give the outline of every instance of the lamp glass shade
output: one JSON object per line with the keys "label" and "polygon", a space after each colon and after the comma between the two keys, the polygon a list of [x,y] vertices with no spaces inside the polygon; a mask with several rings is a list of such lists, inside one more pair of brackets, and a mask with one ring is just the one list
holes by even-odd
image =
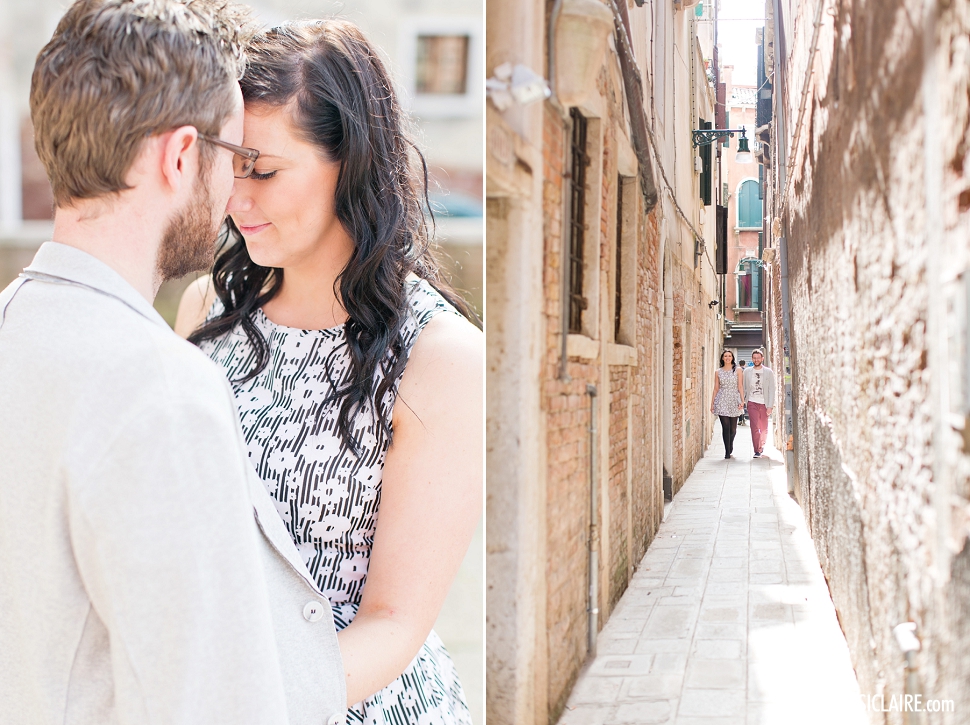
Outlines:
{"label": "lamp glass shade", "polygon": [[736,157],[736,162],[740,164],[749,164],[753,162],[753,157],[749,149],[748,140],[744,135],[739,139],[738,150]]}

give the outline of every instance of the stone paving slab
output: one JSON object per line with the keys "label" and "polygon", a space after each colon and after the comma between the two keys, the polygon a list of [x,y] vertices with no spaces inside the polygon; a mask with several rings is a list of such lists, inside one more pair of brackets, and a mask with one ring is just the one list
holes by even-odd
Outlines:
{"label": "stone paving slab", "polygon": [[765,458],[753,459],[749,427],[740,427],[732,460],[724,460],[719,430],[715,430],[714,442],[678,494],[619,604],[599,636],[598,651],[577,682],[558,725],[615,725],[661,723],[676,725],[797,725],[813,723],[860,725],[868,722],[847,648],[800,509],[788,495],[782,454],[768,444]]}

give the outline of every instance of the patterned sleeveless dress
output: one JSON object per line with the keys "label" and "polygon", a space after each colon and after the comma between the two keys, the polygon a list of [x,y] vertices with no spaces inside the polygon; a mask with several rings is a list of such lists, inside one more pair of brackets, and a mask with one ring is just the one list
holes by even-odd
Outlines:
{"label": "patterned sleeveless dress", "polygon": [[[337,630],[346,627],[355,617],[365,585],[380,503],[382,474],[388,442],[376,423],[371,405],[356,415],[352,428],[361,450],[358,456],[342,441],[336,426],[339,404],[322,405],[325,398],[347,375],[350,360],[343,325],[323,330],[302,330],[276,325],[257,309],[253,321],[269,343],[270,359],[267,367],[248,383],[233,383],[252,369],[254,354],[240,325],[220,338],[201,343],[200,348],[224,369],[232,385],[251,462],[266,486],[311,575],[331,603]],[[417,656],[398,679],[348,711],[348,722],[369,725],[471,725],[471,719],[455,667],[438,635],[432,631]],[[408,355],[422,329],[437,313],[460,314],[424,280],[408,281],[409,313],[402,331]],[[210,318],[222,311],[218,300],[208,314]]]}
{"label": "patterned sleeveless dress", "polygon": [[719,416],[734,417],[740,417],[741,396],[738,387],[738,373],[730,368],[718,368],[717,372],[719,383],[719,389],[714,400],[714,413]]}

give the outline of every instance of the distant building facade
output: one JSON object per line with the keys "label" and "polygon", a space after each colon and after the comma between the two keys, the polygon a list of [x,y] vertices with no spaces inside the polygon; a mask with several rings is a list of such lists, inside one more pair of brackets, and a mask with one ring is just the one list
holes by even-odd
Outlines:
{"label": "distant building facade", "polygon": [[[725,302],[725,346],[735,351],[739,359],[750,360],[751,351],[762,345],[764,279],[761,260],[763,241],[763,167],[756,158],[751,163],[741,164],[736,161],[740,135],[723,140],[721,150],[721,182],[720,197],[727,210],[727,265],[722,296]],[[724,87],[726,128],[745,129],[750,150],[755,158],[760,150],[760,143],[756,137],[757,87],[733,85],[733,66],[721,66],[719,77]]]}

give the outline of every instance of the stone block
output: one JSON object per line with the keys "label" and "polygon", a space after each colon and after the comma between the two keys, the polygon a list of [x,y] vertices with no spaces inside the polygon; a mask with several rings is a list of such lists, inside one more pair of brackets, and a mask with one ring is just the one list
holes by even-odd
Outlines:
{"label": "stone block", "polygon": [[685,682],[685,686],[689,688],[710,689],[730,689],[743,690],[745,686],[745,667],[743,661],[705,660],[693,660],[689,661]]}
{"label": "stone block", "polygon": [[721,659],[738,660],[743,657],[744,640],[718,639],[695,639],[691,656],[702,659]]}
{"label": "stone block", "polygon": [[613,702],[618,698],[623,681],[613,677],[600,677],[590,676],[579,679],[569,698],[569,705],[573,706],[583,704],[608,704]]}
{"label": "stone block", "polygon": [[658,700],[624,704],[618,707],[614,718],[611,722],[617,725],[666,723],[671,722],[676,709],[676,701]]}
{"label": "stone block", "polygon": [[638,655],[614,655],[598,656],[593,663],[588,672],[588,677],[629,677],[649,674],[654,660],[654,655]]}
{"label": "stone block", "polygon": [[702,689],[685,688],[678,709],[678,716],[713,717],[727,717],[743,721],[745,716],[746,704],[743,690]]}

